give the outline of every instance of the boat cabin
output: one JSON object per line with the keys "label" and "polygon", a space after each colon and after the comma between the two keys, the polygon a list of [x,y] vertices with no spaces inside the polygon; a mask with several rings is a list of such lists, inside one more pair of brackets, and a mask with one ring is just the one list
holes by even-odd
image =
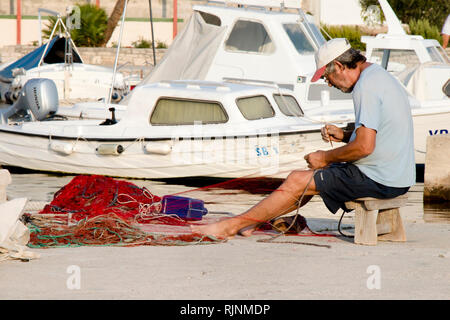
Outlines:
{"label": "boat cabin", "polygon": [[419,35],[408,35],[403,28],[399,20],[386,0],[379,0],[381,6],[386,17],[389,28],[387,33],[374,36],[362,36],[361,41],[366,44],[366,56],[369,62],[377,63],[390,72],[405,86],[408,91],[415,99],[420,101],[441,100],[446,100],[446,96],[442,90],[450,75],[450,61],[446,53],[437,40],[433,39],[425,39]]}
{"label": "boat cabin", "polygon": [[[135,88],[127,105],[108,105],[115,108],[114,118],[118,120],[117,124],[111,125],[113,117],[111,113],[105,112],[108,108],[103,104],[78,104],[70,108],[61,107],[58,113],[74,119],[80,115],[84,118],[104,120],[94,122],[85,120],[76,122],[83,127],[83,122],[89,123],[91,132],[104,133],[116,135],[119,131],[128,136],[137,136],[146,135],[154,137],[171,137],[175,130],[180,130],[182,136],[187,135],[195,135],[194,131],[200,128],[204,132],[208,132],[212,135],[235,134],[249,134],[259,131],[296,131],[300,125],[313,130],[319,130],[321,125],[305,119],[301,105],[291,91],[268,84],[257,85],[253,84],[235,83],[230,80],[225,82],[217,82],[193,80],[175,80],[141,85]],[[62,126],[69,127],[77,121],[61,121]],[[91,127],[95,122],[97,129]]]}
{"label": "boat cabin", "polygon": [[292,89],[300,103],[307,109],[310,102],[317,106],[321,98],[321,91],[328,91],[331,99],[351,99],[350,94],[345,94],[334,88],[330,88],[322,81],[310,85],[309,80],[316,68],[314,55],[320,46],[326,41],[313,21],[313,17],[304,13],[300,7],[299,1],[265,1],[235,0],[233,1],[211,1],[204,5],[193,5],[193,14],[185,27],[175,40],[161,61],[142,83],[153,83],[164,80],[185,80],[189,79],[213,81],[221,81],[225,78],[272,81],[282,88]]}

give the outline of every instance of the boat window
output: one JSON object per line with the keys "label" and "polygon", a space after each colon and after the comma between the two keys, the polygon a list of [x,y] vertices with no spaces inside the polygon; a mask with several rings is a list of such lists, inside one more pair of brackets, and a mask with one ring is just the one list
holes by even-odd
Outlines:
{"label": "boat window", "polygon": [[430,56],[432,61],[441,63],[445,63],[446,62],[442,56],[440,54],[437,48],[435,47],[427,47],[427,52],[428,52]]}
{"label": "boat window", "polygon": [[312,44],[301,28],[302,27],[298,24],[292,23],[288,24],[283,24],[283,26],[291,41],[295,47],[299,54],[314,54],[315,50]]}
{"label": "boat window", "polygon": [[275,94],[274,97],[275,100],[282,113],[288,116],[303,116],[304,114],[296,99],[293,96],[289,95],[285,95]]}
{"label": "boat window", "polygon": [[213,24],[211,25],[221,26],[221,22],[220,18],[215,15],[208,13],[200,11],[198,11],[203,19],[207,24]]}
{"label": "boat window", "polygon": [[413,68],[420,64],[420,61],[414,50],[387,49],[374,49],[371,56],[370,61],[379,64],[384,67],[388,71],[394,73],[399,73],[407,69]]}
{"label": "boat window", "polygon": [[196,122],[200,122],[203,124],[207,124],[224,123],[228,121],[228,117],[220,102],[211,101],[189,100],[184,99],[166,98],[162,98],[158,100],[150,118],[150,123],[153,125],[192,125]]}
{"label": "boat window", "polygon": [[450,60],[445,51],[441,46],[437,46],[436,48],[440,54],[443,59],[445,63],[450,63]]}
{"label": "boat window", "polygon": [[318,47],[319,47],[326,42],[325,38],[324,37],[320,31],[315,24],[311,23],[308,23],[308,24],[318,43]]}
{"label": "boat window", "polygon": [[240,111],[247,120],[255,120],[273,117],[275,113],[268,99],[264,96],[254,96],[250,97],[238,98],[236,102]]}
{"label": "boat window", "polygon": [[226,50],[233,51],[237,51],[255,53],[269,54],[274,52],[275,47],[270,37],[263,24],[254,21],[238,20],[235,24],[225,44]]}

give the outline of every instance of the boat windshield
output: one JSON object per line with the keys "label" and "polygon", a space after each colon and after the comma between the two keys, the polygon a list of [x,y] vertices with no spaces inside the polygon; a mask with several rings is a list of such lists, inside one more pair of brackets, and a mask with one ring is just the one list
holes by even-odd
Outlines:
{"label": "boat windshield", "polygon": [[275,51],[275,46],[263,23],[256,21],[245,20],[241,19],[236,22],[228,38],[225,43],[226,50],[231,51],[235,51],[249,53],[270,54]]}
{"label": "boat windshield", "polygon": [[326,41],[324,37],[320,31],[315,24],[311,23],[308,23],[308,25],[313,34],[315,38],[318,43],[318,47],[319,47],[326,42]]}
{"label": "boat windshield", "polygon": [[314,54],[315,50],[313,45],[309,37],[305,33],[302,29],[300,25],[295,23],[290,23],[282,25],[288,35],[291,41],[299,54]]}
{"label": "boat windshield", "polygon": [[203,124],[211,124],[224,123],[228,121],[228,117],[224,109],[220,103],[215,101],[190,100],[178,98],[170,98],[168,97],[159,99],[156,104],[150,118],[150,123],[153,125],[193,125],[197,122],[201,122]]}
{"label": "boat windshield", "polygon": [[388,71],[394,73],[399,73],[403,71],[414,67],[420,64],[420,61],[415,51],[407,49],[374,49],[370,58],[369,61],[375,63],[379,64]]}
{"label": "boat windshield", "polygon": [[250,97],[244,97],[236,99],[236,103],[243,116],[248,120],[255,120],[269,118],[275,115],[274,111],[268,99],[264,96],[254,96]]}
{"label": "boat windshield", "polygon": [[288,116],[294,116],[298,117],[304,115],[303,111],[299,105],[294,97],[290,95],[284,95],[276,94],[275,93],[274,98],[282,113]]}
{"label": "boat windshield", "polygon": [[432,60],[433,61],[443,63],[450,63],[450,61],[447,55],[444,50],[441,46],[433,46],[431,47],[427,47],[427,50]]}

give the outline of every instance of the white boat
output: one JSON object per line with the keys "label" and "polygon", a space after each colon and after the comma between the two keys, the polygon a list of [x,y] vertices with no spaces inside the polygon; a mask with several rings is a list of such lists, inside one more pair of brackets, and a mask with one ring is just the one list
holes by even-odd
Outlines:
{"label": "white boat", "polygon": [[[0,163],[39,170],[75,173],[91,173],[125,177],[148,178],[160,178],[194,176],[239,177],[252,174],[269,176],[261,172],[262,164],[250,161],[265,160],[268,168],[276,167],[280,169],[274,176],[284,177],[290,170],[304,166],[303,155],[311,151],[330,148],[320,138],[319,129],[326,122],[345,124],[354,120],[351,96],[329,87],[323,82],[309,83],[315,67],[314,54],[324,40],[313,23],[299,8],[288,8],[286,1],[246,1],[231,0],[224,2],[217,1],[207,5],[194,7],[194,14],[183,31],[173,43],[161,62],[148,77],[117,105],[104,103],[76,105],[63,111],[74,117],[103,119],[99,120],[36,122],[24,122],[16,125],[6,124],[0,126]],[[177,125],[167,118],[167,123],[151,123],[154,106],[163,97],[176,97],[184,101],[214,101],[223,107],[229,117],[225,123],[210,123],[200,116],[201,123]],[[423,163],[426,135],[445,133],[450,123],[448,97],[423,102],[411,94],[415,127],[416,163]],[[244,118],[235,103],[239,93],[240,97],[265,96],[275,110],[274,117],[249,121]],[[300,117],[288,117],[279,112],[272,96],[279,91],[293,96],[306,116]],[[252,142],[258,134],[267,135],[278,131],[279,143],[278,153],[266,144]],[[226,151],[225,142],[241,151],[228,163],[222,159]],[[98,124],[111,117],[110,107],[115,107],[114,118],[121,120],[116,124],[102,126]],[[271,88],[249,86],[244,82],[275,83]],[[438,77],[418,77],[418,81],[435,81]],[[448,62],[439,67],[444,73],[448,71]],[[183,121],[183,113],[174,115],[175,119]],[[253,30],[254,35],[241,38],[249,30]],[[192,152],[193,146],[201,146],[201,151]],[[229,3],[246,4],[241,7],[232,7]],[[423,40],[423,44],[438,46],[433,42]],[[225,79],[242,84],[221,82]],[[237,50],[231,44],[244,46]],[[186,114],[192,123],[192,115]],[[202,143],[196,144],[203,137]]]}
{"label": "white boat", "polygon": [[[19,93],[27,81],[36,78],[46,78],[54,81],[58,90],[59,100],[71,100],[86,99],[94,101],[107,98],[110,93],[113,102],[119,102],[129,91],[129,86],[122,73],[116,73],[113,81],[113,68],[92,65],[84,63],[60,15],[56,13],[58,22],[55,24],[48,42],[19,59],[10,63],[3,64],[0,70],[0,102],[12,104],[18,99]],[[58,26],[62,27],[65,33],[55,34]],[[110,86],[114,83],[112,92]]]}
{"label": "white boat", "polygon": [[21,167],[36,170],[80,174],[97,174],[133,178],[163,178],[201,176],[233,178],[247,176],[267,176],[284,178],[292,169],[305,168],[304,155],[318,149],[327,149],[332,147],[322,141],[320,131],[321,125],[304,119],[302,110],[291,91],[270,86],[256,86],[224,82],[186,81],[164,81],[137,87],[128,103],[120,121],[116,122],[113,115],[108,121],[90,120],[56,121],[20,121],[21,113],[9,114],[0,126],[0,161],[2,165]]}
{"label": "white boat", "polygon": [[[226,1],[212,1],[204,5],[193,6],[193,14],[186,26],[174,41],[164,57],[151,73],[142,81],[141,85],[167,80],[184,80],[191,79],[207,81],[220,81],[231,78],[244,81],[254,80],[275,82],[280,88],[292,90],[307,118],[324,124],[328,122],[338,123],[354,121],[353,101],[351,95],[329,87],[322,79],[314,83],[310,82],[315,66],[314,54],[325,40],[313,22],[313,18],[302,11],[298,1],[268,0],[264,1],[242,0],[228,0]],[[389,31],[376,37],[362,37],[367,46],[367,57],[370,62],[380,63],[395,75],[409,92],[415,129],[416,163],[421,164],[425,163],[426,137],[432,134],[447,134],[450,130],[450,99],[442,92],[443,85],[450,77],[450,66],[447,55],[437,41],[408,35],[404,32],[398,19],[386,0],[379,0],[386,18]],[[103,119],[108,116],[108,109],[100,104],[77,104],[72,108],[60,109],[61,113],[70,117],[95,118]],[[119,118],[130,96],[116,107]],[[407,65],[403,64],[406,58],[411,62]],[[396,56],[402,58],[395,61]]]}
{"label": "white boat", "polygon": [[377,63],[394,75],[402,84],[408,92],[413,115],[416,163],[425,164],[426,144],[426,138],[431,135],[450,133],[450,98],[445,93],[445,86],[450,78],[450,61],[446,53],[437,40],[433,39],[425,39],[421,36],[406,34],[394,12],[386,0],[379,0],[390,30],[385,34],[379,34],[374,37],[363,36],[362,40],[366,45],[366,56],[369,62]]}

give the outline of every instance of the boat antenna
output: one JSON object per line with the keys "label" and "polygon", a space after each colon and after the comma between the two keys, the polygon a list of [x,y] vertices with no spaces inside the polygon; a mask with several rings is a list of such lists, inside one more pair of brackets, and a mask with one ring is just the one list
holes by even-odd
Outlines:
{"label": "boat antenna", "polygon": [[394,35],[406,35],[406,33],[402,26],[400,21],[396,15],[392,8],[386,0],[378,0],[378,3],[379,2],[385,17],[388,26],[388,30],[387,34]]}
{"label": "boat antenna", "polygon": [[118,59],[120,50],[123,32],[125,16],[126,16],[126,12],[127,4],[128,0],[124,0],[124,7],[121,22],[120,31],[117,48],[116,53],[115,61],[114,65],[112,81],[110,89],[109,94],[105,100],[106,105],[109,105],[111,100],[112,93],[115,81],[116,76]]}
{"label": "boat antenna", "polygon": [[149,7],[150,15],[151,33],[152,40],[153,58],[153,65],[156,66],[156,55],[155,50],[154,33],[153,24],[152,11],[152,7],[151,0],[149,0]]}

